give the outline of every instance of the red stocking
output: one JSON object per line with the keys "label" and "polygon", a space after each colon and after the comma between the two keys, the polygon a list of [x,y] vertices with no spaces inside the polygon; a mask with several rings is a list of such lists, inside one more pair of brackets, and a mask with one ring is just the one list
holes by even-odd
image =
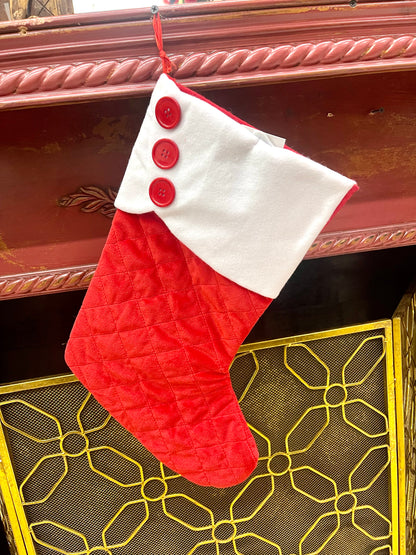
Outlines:
{"label": "red stocking", "polygon": [[221,487],[232,486],[246,479],[257,465],[257,447],[242,414],[231,384],[228,367],[242,342],[270,302],[276,296],[333,212],[356,188],[354,182],[283,147],[284,141],[249,127],[162,75],[155,89],[115,204],[118,209],[97,269],[74,326],[66,351],[66,362],[97,400],[165,465],[199,485]]}
{"label": "red stocking", "polygon": [[192,481],[201,485],[223,487],[242,482],[256,466],[258,455],[256,445],[241,412],[229,378],[229,366],[240,345],[271,300],[245,289],[216,273],[176,239],[155,214],[133,215],[118,211],[97,269],[71,335],[66,354],[67,363],[100,403],[124,426],[130,431],[162,462]]}

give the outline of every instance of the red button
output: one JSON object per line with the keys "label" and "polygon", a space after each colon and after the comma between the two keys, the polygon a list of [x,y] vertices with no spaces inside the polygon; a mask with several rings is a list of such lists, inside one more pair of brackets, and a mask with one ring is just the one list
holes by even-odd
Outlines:
{"label": "red button", "polygon": [[177,126],[181,118],[181,109],[179,103],[174,99],[170,97],[162,97],[157,103],[155,108],[155,112],[156,118],[159,124],[163,127],[167,129],[171,129]]}
{"label": "red button", "polygon": [[158,167],[162,169],[169,169],[173,167],[177,162],[179,157],[179,150],[177,145],[172,141],[168,139],[161,139],[155,143],[153,148],[152,153],[153,160]]}
{"label": "red button", "polygon": [[163,178],[156,178],[151,184],[149,188],[149,194],[150,198],[154,204],[160,207],[165,207],[170,205],[173,201],[175,197],[175,188],[171,181],[167,179]]}

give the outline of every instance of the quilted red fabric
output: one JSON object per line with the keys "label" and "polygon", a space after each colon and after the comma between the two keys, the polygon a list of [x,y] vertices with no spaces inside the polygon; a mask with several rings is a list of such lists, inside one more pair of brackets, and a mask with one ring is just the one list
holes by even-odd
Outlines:
{"label": "quilted red fabric", "polygon": [[97,269],[77,318],[66,349],[66,360],[68,365],[99,402],[126,428],[133,434],[165,465],[192,481],[203,486],[227,487],[241,482],[248,477],[257,464],[258,454],[255,442],[241,412],[229,378],[229,367],[236,352],[252,327],[270,303],[270,299],[245,289],[217,273],[177,240],[155,214],[134,215],[117,211]]}

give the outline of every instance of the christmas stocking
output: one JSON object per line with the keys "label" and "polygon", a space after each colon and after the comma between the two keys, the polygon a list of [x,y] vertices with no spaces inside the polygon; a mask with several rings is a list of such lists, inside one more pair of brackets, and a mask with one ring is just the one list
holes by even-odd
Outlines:
{"label": "christmas stocking", "polygon": [[116,200],[117,213],[93,279],[76,320],[66,350],[67,364],[98,401],[164,464],[200,486],[230,487],[246,479],[257,465],[257,447],[242,414],[231,384],[228,370],[237,349],[268,305],[275,298],[331,215],[357,187],[354,182],[284,147],[284,141],[252,128],[163,74],[157,83]]}

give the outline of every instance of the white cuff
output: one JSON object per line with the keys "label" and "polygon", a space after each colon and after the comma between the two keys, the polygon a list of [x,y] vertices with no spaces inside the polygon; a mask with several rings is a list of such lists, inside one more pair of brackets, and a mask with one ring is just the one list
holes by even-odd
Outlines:
{"label": "white cuff", "polygon": [[[228,116],[211,104],[180,90],[173,80],[162,74],[156,85],[138,137],[134,146],[115,204],[118,209],[137,214],[153,211],[160,217],[175,236],[216,271],[244,287],[270,298],[276,297],[319,233],[355,182],[309,159],[282,147],[283,140],[249,128]],[[171,169],[161,169],[153,162],[152,151],[155,144],[159,139],[168,139],[177,144],[180,158]],[[170,97],[178,102],[181,112],[180,122],[172,129],[162,128],[155,116],[156,103],[163,97]],[[149,187],[153,179],[166,177],[175,187],[175,198],[170,205],[163,207],[155,206],[149,195]]]}

